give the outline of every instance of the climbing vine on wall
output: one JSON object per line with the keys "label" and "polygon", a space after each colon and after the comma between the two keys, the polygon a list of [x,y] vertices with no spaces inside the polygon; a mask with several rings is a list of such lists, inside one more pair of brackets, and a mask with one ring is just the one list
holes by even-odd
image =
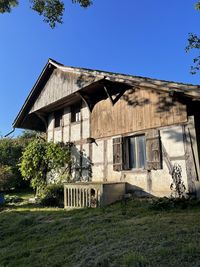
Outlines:
{"label": "climbing vine on wall", "polygon": [[172,197],[181,198],[183,198],[186,190],[186,188],[182,179],[182,169],[180,165],[176,163],[175,163],[173,167],[172,175],[172,179],[173,181],[170,186],[170,188],[173,192],[172,193]]}

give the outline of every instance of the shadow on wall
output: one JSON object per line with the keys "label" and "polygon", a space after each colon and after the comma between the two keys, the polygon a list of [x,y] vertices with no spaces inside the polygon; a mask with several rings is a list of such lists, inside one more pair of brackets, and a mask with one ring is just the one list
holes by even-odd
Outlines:
{"label": "shadow on wall", "polygon": [[145,191],[144,190],[144,189],[135,185],[128,183],[126,183],[126,193],[129,193],[135,197],[155,197],[155,196]]}
{"label": "shadow on wall", "polygon": [[78,78],[76,82],[76,84],[80,90],[82,88],[87,84],[90,84],[94,82],[95,80],[95,76],[93,75],[87,75],[81,74]]}
{"label": "shadow on wall", "polygon": [[[143,107],[147,106],[152,105],[153,109],[158,120],[160,117],[161,123],[164,127],[166,120],[171,122],[168,124],[175,124],[178,116],[184,116],[186,111],[184,106],[194,106],[191,100],[182,94],[190,91],[184,88],[183,92],[175,92],[173,88],[170,90],[165,92],[160,90],[165,86],[169,87],[169,82],[163,82],[161,86],[157,81],[147,79],[146,81],[150,84],[152,84],[155,89],[144,89],[140,82],[135,82],[131,85],[126,83],[126,79],[121,83],[104,81],[104,82],[98,84],[99,87],[98,92],[98,100],[95,93],[85,92],[90,105],[92,110],[97,102],[108,98],[108,96],[105,92],[105,88],[107,89],[110,95],[110,99],[114,97],[113,102],[113,106],[120,100],[124,102],[130,107]],[[85,75],[80,75],[76,82],[78,88],[83,88],[85,82],[90,83],[94,77],[92,75],[86,78]],[[168,137],[178,142],[182,141],[179,135],[174,134],[173,132],[169,132],[170,136]],[[195,105],[199,107],[199,103]],[[109,121],[109,116],[107,113],[108,119]],[[142,79],[145,80],[145,78]]]}
{"label": "shadow on wall", "polygon": [[92,179],[92,165],[93,165],[90,158],[88,156],[84,151],[80,151],[76,146],[77,145],[73,144],[71,146],[71,156],[72,160],[71,167],[71,173],[72,181],[75,182],[79,182],[77,181],[84,182],[90,182]]}

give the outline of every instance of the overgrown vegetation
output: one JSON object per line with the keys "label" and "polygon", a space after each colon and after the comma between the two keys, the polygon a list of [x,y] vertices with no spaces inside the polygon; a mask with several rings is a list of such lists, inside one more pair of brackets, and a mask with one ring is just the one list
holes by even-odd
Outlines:
{"label": "overgrown vegetation", "polygon": [[58,143],[48,142],[44,139],[40,137],[33,139],[26,148],[22,154],[20,165],[20,170],[22,175],[24,179],[30,181],[33,189],[36,190],[36,196],[42,196],[46,188],[47,184],[47,175],[51,176],[58,178],[51,181],[58,184],[62,182],[62,179],[67,179],[68,175],[68,170],[70,162],[70,154],[68,145],[62,143]]}
{"label": "overgrown vegetation", "polygon": [[145,199],[136,199],[127,201],[126,213],[124,216],[122,211],[121,202],[101,209],[90,209],[67,211],[56,208],[42,208],[34,204],[28,204],[24,198],[24,202],[10,204],[6,206],[0,214],[0,265],[9,267],[14,266],[27,267],[54,266],[82,266],[86,267],[105,266],[200,266],[199,254],[200,240],[200,226],[199,222],[200,216],[200,206],[181,209],[177,207],[176,209],[162,211],[149,209],[149,201]]}
{"label": "overgrown vegetation", "polygon": [[27,188],[30,184],[25,181],[24,181],[19,170],[18,166],[19,160],[22,154],[22,152],[29,143],[30,142],[35,138],[36,134],[35,132],[25,131],[21,136],[14,138],[0,138],[0,191],[2,190],[6,191],[8,190],[15,189],[19,190],[20,189]]}
{"label": "overgrown vegetation", "polygon": [[64,191],[63,184],[48,184],[43,193],[43,195],[40,202],[42,206],[59,207],[64,207]]}
{"label": "overgrown vegetation", "polygon": [[198,206],[200,206],[200,201],[197,199],[176,198],[171,198],[163,197],[162,198],[158,198],[152,199],[152,200],[149,205],[149,208],[153,210],[166,211],[166,210],[181,209],[192,208]]}

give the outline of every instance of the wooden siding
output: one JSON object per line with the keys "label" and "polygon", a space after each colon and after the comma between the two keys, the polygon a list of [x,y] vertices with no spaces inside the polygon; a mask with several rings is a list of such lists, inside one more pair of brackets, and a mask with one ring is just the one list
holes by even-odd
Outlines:
{"label": "wooden siding", "polygon": [[175,100],[170,97],[168,93],[164,92],[157,92],[153,90],[145,88],[135,88],[127,90],[117,103],[113,106],[109,99],[103,100],[97,103],[94,108],[91,115],[91,136],[94,138],[98,138],[117,135],[134,132],[147,129],[170,125],[187,121],[187,115],[186,106]]}
{"label": "wooden siding", "polygon": [[81,74],[73,73],[69,73],[61,71],[62,70],[55,69],[49,79],[31,108],[30,113],[38,110],[47,106],[68,96],[69,95],[74,93],[84,87],[96,81],[101,79],[103,77]]}

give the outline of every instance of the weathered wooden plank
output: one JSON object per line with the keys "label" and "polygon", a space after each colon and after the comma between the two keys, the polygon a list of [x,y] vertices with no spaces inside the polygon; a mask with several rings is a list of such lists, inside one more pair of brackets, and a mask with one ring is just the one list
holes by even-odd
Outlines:
{"label": "weathered wooden plank", "polygon": [[144,89],[145,88],[139,89],[135,89],[126,91],[124,95],[113,106],[109,99],[103,100],[97,103],[94,108],[91,114],[91,133],[92,137],[97,138],[115,135],[119,135],[157,127],[166,126],[187,121],[187,115],[186,106],[181,103],[170,98],[168,92],[156,92],[152,90]]}
{"label": "weathered wooden plank", "polygon": [[64,72],[58,69],[55,69],[52,74],[51,76],[40,93],[32,107],[30,112],[33,112],[51,104],[71,94],[76,92],[82,88],[100,79],[101,78],[90,75],[73,73],[68,72]]}

